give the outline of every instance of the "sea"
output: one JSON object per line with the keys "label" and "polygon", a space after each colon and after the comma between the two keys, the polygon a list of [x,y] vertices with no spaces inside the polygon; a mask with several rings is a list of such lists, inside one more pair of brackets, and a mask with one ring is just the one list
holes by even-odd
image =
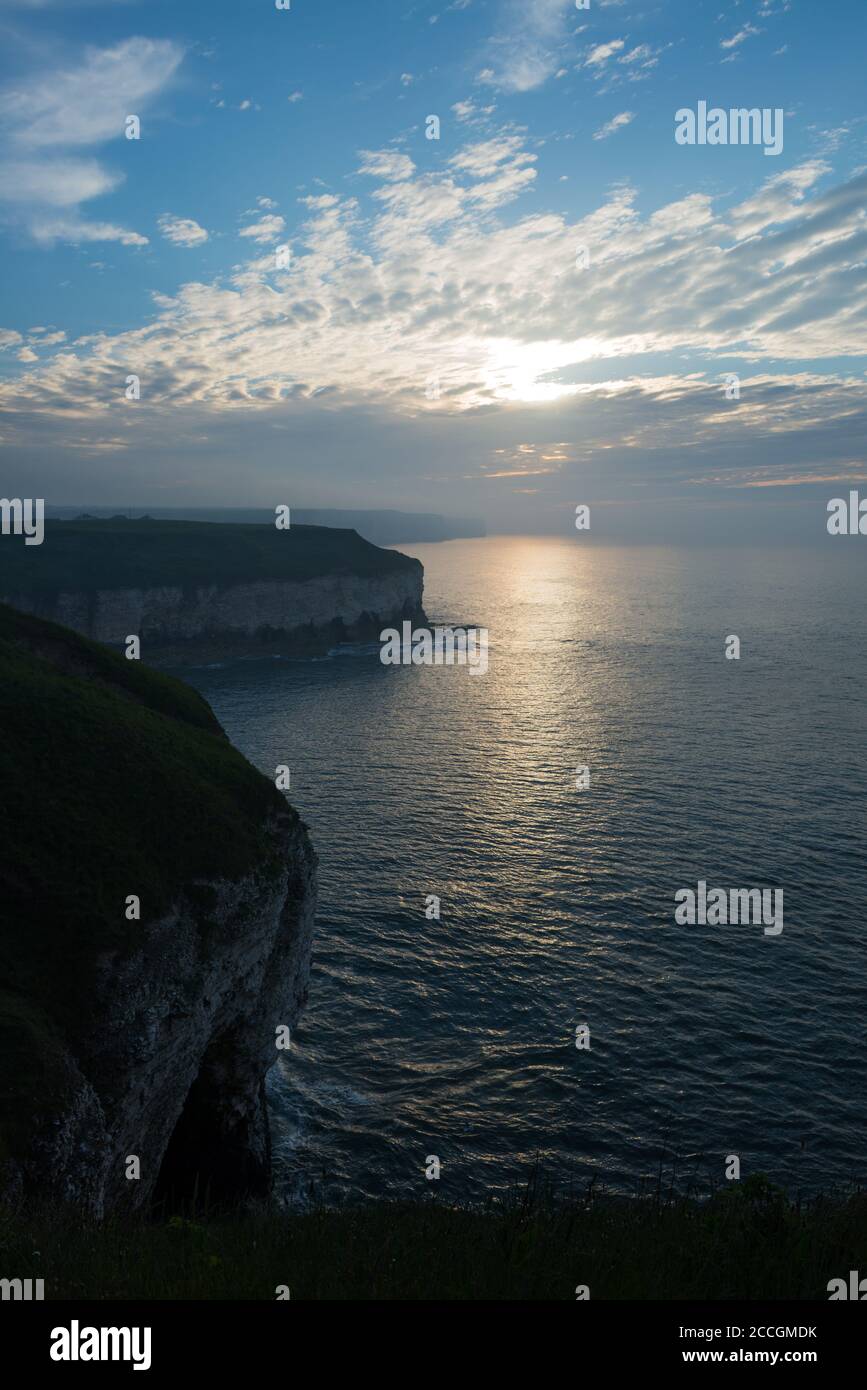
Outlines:
{"label": "sea", "polygon": [[[737,1157],[741,1179],[760,1173],[795,1194],[847,1189],[867,1179],[867,642],[865,638],[865,557],[854,537],[809,550],[585,545],[576,537],[497,537],[398,547],[422,560],[430,623],[483,627],[488,633],[488,672],[474,675],[466,666],[384,666],[376,644],[342,646],[317,659],[241,660],[178,672],[205,695],[232,741],[267,774],[289,765],[292,801],[306,821],[320,859],[320,900],[308,1008],[269,1078],[276,1188],[287,1203],[364,1202],[436,1192],[443,1200],[483,1202],[540,1179],[566,1192],[703,1192],[725,1186]],[[782,889],[783,931],[771,935],[761,923],[678,923],[676,893],[713,889]]]}

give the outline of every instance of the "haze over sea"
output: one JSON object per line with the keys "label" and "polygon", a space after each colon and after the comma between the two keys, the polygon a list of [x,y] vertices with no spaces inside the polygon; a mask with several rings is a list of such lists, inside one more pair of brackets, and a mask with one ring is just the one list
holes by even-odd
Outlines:
{"label": "haze over sea", "polygon": [[[480,625],[490,630],[489,670],[384,667],[374,646],[314,660],[255,660],[179,672],[203,691],[233,742],[271,777],[280,762],[291,766],[291,799],[308,823],[321,861],[320,910],[308,1009],[269,1082],[278,1188],[301,1199],[310,1187],[350,1200],[427,1192],[426,1156],[441,1158],[443,1198],[478,1197],[526,1178],[537,1157],[551,1178],[634,1193],[663,1166],[667,1178],[723,1181],[726,1155],[740,1155],[743,1178],[756,1171],[805,1192],[865,1178],[867,1074],[867,859],[864,854],[867,741],[863,565],[857,538],[828,541],[821,549],[711,550],[589,545],[576,538],[501,538],[399,547],[423,560],[430,622]],[[677,926],[674,893],[703,879],[712,887],[784,889],[784,931],[774,938],[757,926]],[[441,896],[441,921],[424,917],[427,894]],[[723,657],[728,634],[741,638],[741,661]],[[575,1049],[576,1025],[591,1028],[591,1050]],[[575,789],[579,764],[591,766],[591,788]]]}

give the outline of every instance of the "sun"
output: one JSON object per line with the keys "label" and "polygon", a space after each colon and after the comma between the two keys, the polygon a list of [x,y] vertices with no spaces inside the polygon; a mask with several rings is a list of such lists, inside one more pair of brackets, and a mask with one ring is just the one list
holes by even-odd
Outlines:
{"label": "sun", "polygon": [[556,401],[575,394],[581,389],[578,384],[544,379],[553,373],[601,354],[601,345],[591,338],[565,343],[560,340],[526,343],[515,340],[498,340],[487,345],[487,358],[485,365],[487,391],[499,400],[523,403],[542,403]]}

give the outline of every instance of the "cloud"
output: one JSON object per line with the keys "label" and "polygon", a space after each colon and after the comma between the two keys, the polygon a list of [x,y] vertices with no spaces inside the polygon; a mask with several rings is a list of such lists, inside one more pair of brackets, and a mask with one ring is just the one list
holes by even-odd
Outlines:
{"label": "cloud", "polygon": [[634,118],[634,113],[628,111],[624,111],[615,116],[594,133],[593,139],[600,140],[607,138],[618,130],[631,123]]}
{"label": "cloud", "polygon": [[450,165],[455,169],[481,179],[487,179],[500,172],[503,165],[510,165],[513,171],[535,161],[536,157],[523,149],[521,138],[517,135],[502,135],[466,147],[450,160]]}
{"label": "cloud", "polygon": [[242,229],[239,233],[240,237],[248,238],[263,243],[275,240],[285,229],[285,220],[281,215],[269,214],[252,224]]}
{"label": "cloud", "polygon": [[[143,326],[47,348],[0,388],[7,442],[42,459],[113,457],[132,423],[121,389],[129,370],[141,375],[142,396],[127,438],[134,458],[160,457],[170,470],[182,451],[199,460],[210,488],[214,456],[225,457],[224,486],[230,493],[239,451],[254,441],[262,472],[277,482],[292,438],[339,477],[360,466],[382,478],[405,469],[443,469],[444,419],[456,476],[493,490],[528,472],[543,495],[574,473],[608,487],[647,468],[660,486],[779,488],[798,476],[839,475],[861,456],[867,416],[862,382],[837,371],[841,356],[867,354],[867,297],[862,270],[867,251],[867,173],[829,187],[826,166],[814,160],[777,174],[740,202],[696,191],[643,213],[636,188],[617,186],[578,219],[521,204],[535,173],[534,155],[513,130],[460,148],[444,168],[394,178],[388,164],[369,202],[330,193],[305,197],[292,235],[292,268],[277,268],[273,252],[256,248],[228,281],[186,283],[173,296],[156,298],[154,317]],[[264,244],[283,232],[284,219],[267,217],[241,233]],[[732,362],[742,375],[741,400],[726,403],[722,376]],[[527,457],[487,452],[513,448],[520,442],[545,444]],[[424,385],[435,373],[442,388],[437,402],[427,400]],[[589,266],[576,267],[577,246],[589,247]]]}
{"label": "cloud", "polygon": [[660,57],[672,44],[665,44],[655,47],[648,43],[640,43],[630,47],[627,39],[618,38],[594,44],[585,52],[576,66],[576,70],[587,72],[599,85],[602,92],[612,91],[626,81],[633,83],[645,81],[650,77],[658,65]]}
{"label": "cloud", "polygon": [[94,159],[56,158],[36,162],[19,159],[0,163],[0,199],[6,202],[45,207],[72,207],[113,190],[122,180],[122,175],[109,172]]}
{"label": "cloud", "polygon": [[478,80],[507,92],[516,93],[531,91],[543,85],[558,70],[560,52],[567,39],[566,21],[572,7],[566,0],[505,0],[501,7],[498,29],[489,42],[487,51],[488,63],[478,76]]}
{"label": "cloud", "polygon": [[654,52],[648,44],[641,44],[619,57],[617,61],[621,64],[628,65],[632,65],[638,63],[642,64],[654,59]]}
{"label": "cloud", "polygon": [[291,103],[297,103],[303,100],[303,92],[299,90],[294,90],[286,99]]}
{"label": "cloud", "polygon": [[160,216],[158,220],[158,225],[164,237],[175,244],[187,247],[198,245],[206,242],[209,238],[209,233],[194,220],[190,218],[183,218],[167,213]]}
{"label": "cloud", "polygon": [[123,245],[140,247],[150,244],[146,236],[109,222],[89,221],[75,217],[53,217],[34,213],[30,227],[31,234],[36,242],[48,246],[60,241],[75,245],[93,242],[116,242]]}
{"label": "cloud", "polygon": [[626,68],[626,76],[629,81],[634,82],[645,80],[658,64],[660,55],[671,45],[664,45],[655,49],[650,45],[645,43],[638,45],[634,48],[620,54],[616,60],[618,66]]}
{"label": "cloud", "polygon": [[625,46],[625,40],[618,39],[595,45],[584,58],[584,66],[600,68],[604,67],[612,57],[621,51]]}
{"label": "cloud", "polygon": [[182,50],[172,41],[132,37],[108,49],[86,49],[80,66],[36,74],[0,92],[0,121],[10,127],[16,143],[23,149],[92,145],[123,136],[126,116],[137,113],[170,80],[181,61]]}
{"label": "cloud", "polygon": [[[15,217],[40,242],[113,240],[129,245],[147,245],[147,238],[107,222],[87,223],[79,211],[80,204],[114,190],[123,180],[123,174],[106,169],[95,159],[70,152],[123,137],[126,117],[140,114],[175,73],[183,55],[180,47],[168,41],[132,37],[107,49],[87,48],[76,66],[32,73],[0,90],[0,123],[9,151],[0,168],[0,199],[13,208]],[[76,210],[62,219],[51,212],[58,207]]]}
{"label": "cloud", "polygon": [[[660,352],[737,353],[804,359],[867,351],[866,294],[851,282],[867,241],[863,204],[867,175],[820,195],[814,192],[826,167],[814,161],[772,178],[747,199],[721,213],[707,195],[694,193],[639,218],[632,189],[618,187],[599,208],[573,224],[561,215],[531,213],[515,222],[489,221],[491,212],[519,197],[533,174],[533,156],[514,134],[465,146],[441,174],[386,181],[374,193],[378,209],[364,219],[355,200],[325,195],[304,200],[310,219],[292,236],[296,249],[290,278],[275,272],[270,255],[239,272],[234,287],[192,284],[161,304],[155,328],[114,339],[107,337],[74,361],[83,381],[111,356],[149,355],[158,343],[161,373],[179,371],[169,395],[184,399],[191,353],[202,356],[193,373],[193,397],[226,404],[224,379],[242,374],[259,383],[245,399],[280,397],[286,384],[285,353],[297,334],[309,385],[384,395],[400,409],[405,394],[427,377],[432,350],[457,388],[455,407],[502,399],[571,364]],[[240,234],[265,243],[284,231],[285,219],[268,215]],[[590,272],[575,273],[577,244],[590,247]],[[184,366],[171,369],[175,346]]]}
{"label": "cloud", "polygon": [[748,38],[756,35],[763,31],[750,23],[746,23],[743,27],[732,36],[726,39],[720,40],[720,47],[727,50],[735,48],[745,42]]}
{"label": "cloud", "polygon": [[363,150],[359,152],[362,162],[359,173],[387,180],[404,180],[411,177],[415,169],[413,161],[408,156],[395,151],[369,151]]}

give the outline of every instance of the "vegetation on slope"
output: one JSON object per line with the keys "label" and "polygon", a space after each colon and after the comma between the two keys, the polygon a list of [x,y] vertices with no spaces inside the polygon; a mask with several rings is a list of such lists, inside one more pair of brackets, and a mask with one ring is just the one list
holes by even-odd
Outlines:
{"label": "vegetation on slope", "polygon": [[44,542],[38,547],[7,540],[0,548],[0,596],[11,598],[19,594],[49,599],[61,591],[92,592],[103,589],[173,586],[190,589],[205,585],[229,586],[252,581],[303,581],[329,574],[379,575],[419,568],[419,562],[395,551],[380,549],[351,530],[295,525],[283,532],[274,525],[173,521],[117,518],[46,522]]}
{"label": "vegetation on slope", "polygon": [[828,1299],[827,1282],[864,1267],[867,1250],[867,1197],[821,1201],[803,1208],[756,1175],[703,1203],[649,1198],[566,1202],[513,1200],[480,1208],[455,1208],[434,1196],[414,1204],[381,1203],[357,1209],[298,1212],[263,1209],[252,1214],[83,1225],[76,1213],[0,1214],[0,1265],[18,1276],[45,1279],[45,1299],[274,1300],[279,1286],[289,1286],[292,1300],[575,1300],[577,1285],[588,1285],[591,1299]]}
{"label": "vegetation on slope", "polygon": [[124,658],[68,630],[0,605],[0,841],[4,847],[0,896],[0,1156],[12,1144],[27,1114],[64,1082],[57,1056],[88,1009],[87,988],[96,955],[130,945],[140,927],[124,917],[127,894],[138,894],[146,919],[162,914],[192,880],[233,877],[269,860],[265,823],[270,812],[289,812],[284,798],[227,740],[205,700],[183,683]]}

